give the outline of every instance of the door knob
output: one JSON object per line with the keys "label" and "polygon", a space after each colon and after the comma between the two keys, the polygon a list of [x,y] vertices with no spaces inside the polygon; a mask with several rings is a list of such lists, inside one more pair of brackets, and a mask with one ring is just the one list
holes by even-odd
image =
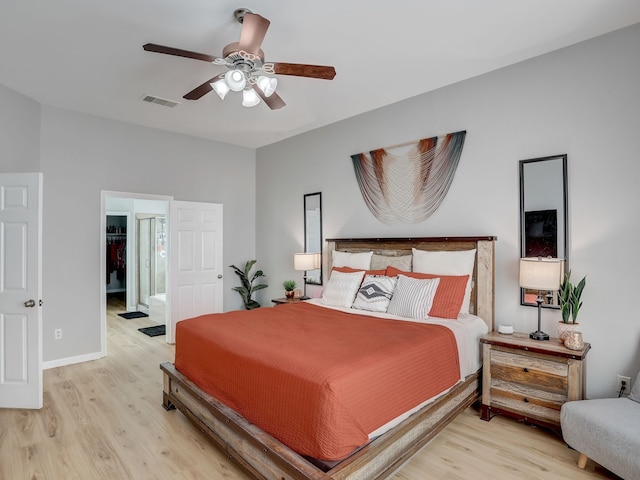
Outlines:
{"label": "door knob", "polygon": [[31,299],[25,302],[24,301],[24,306],[30,308],[37,306],[35,300]]}
{"label": "door knob", "polygon": [[223,278],[223,275],[222,274],[218,274],[217,278],[219,279]]}

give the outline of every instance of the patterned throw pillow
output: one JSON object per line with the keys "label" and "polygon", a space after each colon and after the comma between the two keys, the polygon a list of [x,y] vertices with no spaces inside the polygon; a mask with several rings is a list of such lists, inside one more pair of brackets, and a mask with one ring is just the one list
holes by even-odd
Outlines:
{"label": "patterned throw pillow", "polygon": [[355,300],[353,304],[353,308],[376,312],[387,312],[388,307],[394,291],[397,282],[397,278],[377,275],[366,275],[358,292]]}
{"label": "patterned throw pillow", "polygon": [[362,281],[364,275],[364,271],[358,271],[351,273],[345,273],[337,271],[333,271],[329,280],[323,292],[322,299],[322,303],[326,305],[350,308],[352,306],[354,299]]}
{"label": "patterned throw pillow", "polygon": [[407,318],[420,319],[426,319],[431,308],[440,279],[439,278],[429,279],[417,279],[398,274],[398,281],[392,298],[388,308],[387,313]]}

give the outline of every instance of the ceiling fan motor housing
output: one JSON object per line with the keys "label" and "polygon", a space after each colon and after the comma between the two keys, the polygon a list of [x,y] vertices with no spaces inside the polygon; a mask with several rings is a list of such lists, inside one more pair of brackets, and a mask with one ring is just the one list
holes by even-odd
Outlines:
{"label": "ceiling fan motor housing", "polygon": [[234,11],[234,17],[238,22],[242,24],[243,23],[245,14],[249,13],[249,14],[253,13],[250,9],[246,8],[239,8]]}

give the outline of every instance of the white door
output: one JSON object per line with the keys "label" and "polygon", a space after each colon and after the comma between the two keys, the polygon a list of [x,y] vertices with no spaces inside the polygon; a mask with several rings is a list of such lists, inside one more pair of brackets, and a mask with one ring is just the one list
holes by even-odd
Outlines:
{"label": "white door", "polygon": [[42,371],[42,322],[40,301],[42,288],[41,279],[42,223],[42,173],[26,173],[22,174],[0,174],[0,408],[42,408],[43,402]]}
{"label": "white door", "polygon": [[219,204],[171,201],[169,226],[170,232],[170,270],[171,286],[169,302],[170,316],[166,338],[168,343],[175,343],[175,327],[178,321],[208,313],[220,313],[223,308],[223,267],[222,263],[223,253],[222,247],[223,231],[223,206]]}

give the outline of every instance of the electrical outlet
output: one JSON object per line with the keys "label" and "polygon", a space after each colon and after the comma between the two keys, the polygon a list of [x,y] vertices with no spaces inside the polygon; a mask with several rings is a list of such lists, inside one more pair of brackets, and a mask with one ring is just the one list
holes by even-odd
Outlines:
{"label": "electrical outlet", "polygon": [[62,329],[55,329],[54,332],[54,338],[57,340],[62,338]]}
{"label": "electrical outlet", "polygon": [[617,374],[616,381],[616,392],[620,392],[620,391],[622,387],[622,382],[625,382],[623,395],[624,394],[628,395],[631,390],[631,378],[626,376],[618,375]]}

